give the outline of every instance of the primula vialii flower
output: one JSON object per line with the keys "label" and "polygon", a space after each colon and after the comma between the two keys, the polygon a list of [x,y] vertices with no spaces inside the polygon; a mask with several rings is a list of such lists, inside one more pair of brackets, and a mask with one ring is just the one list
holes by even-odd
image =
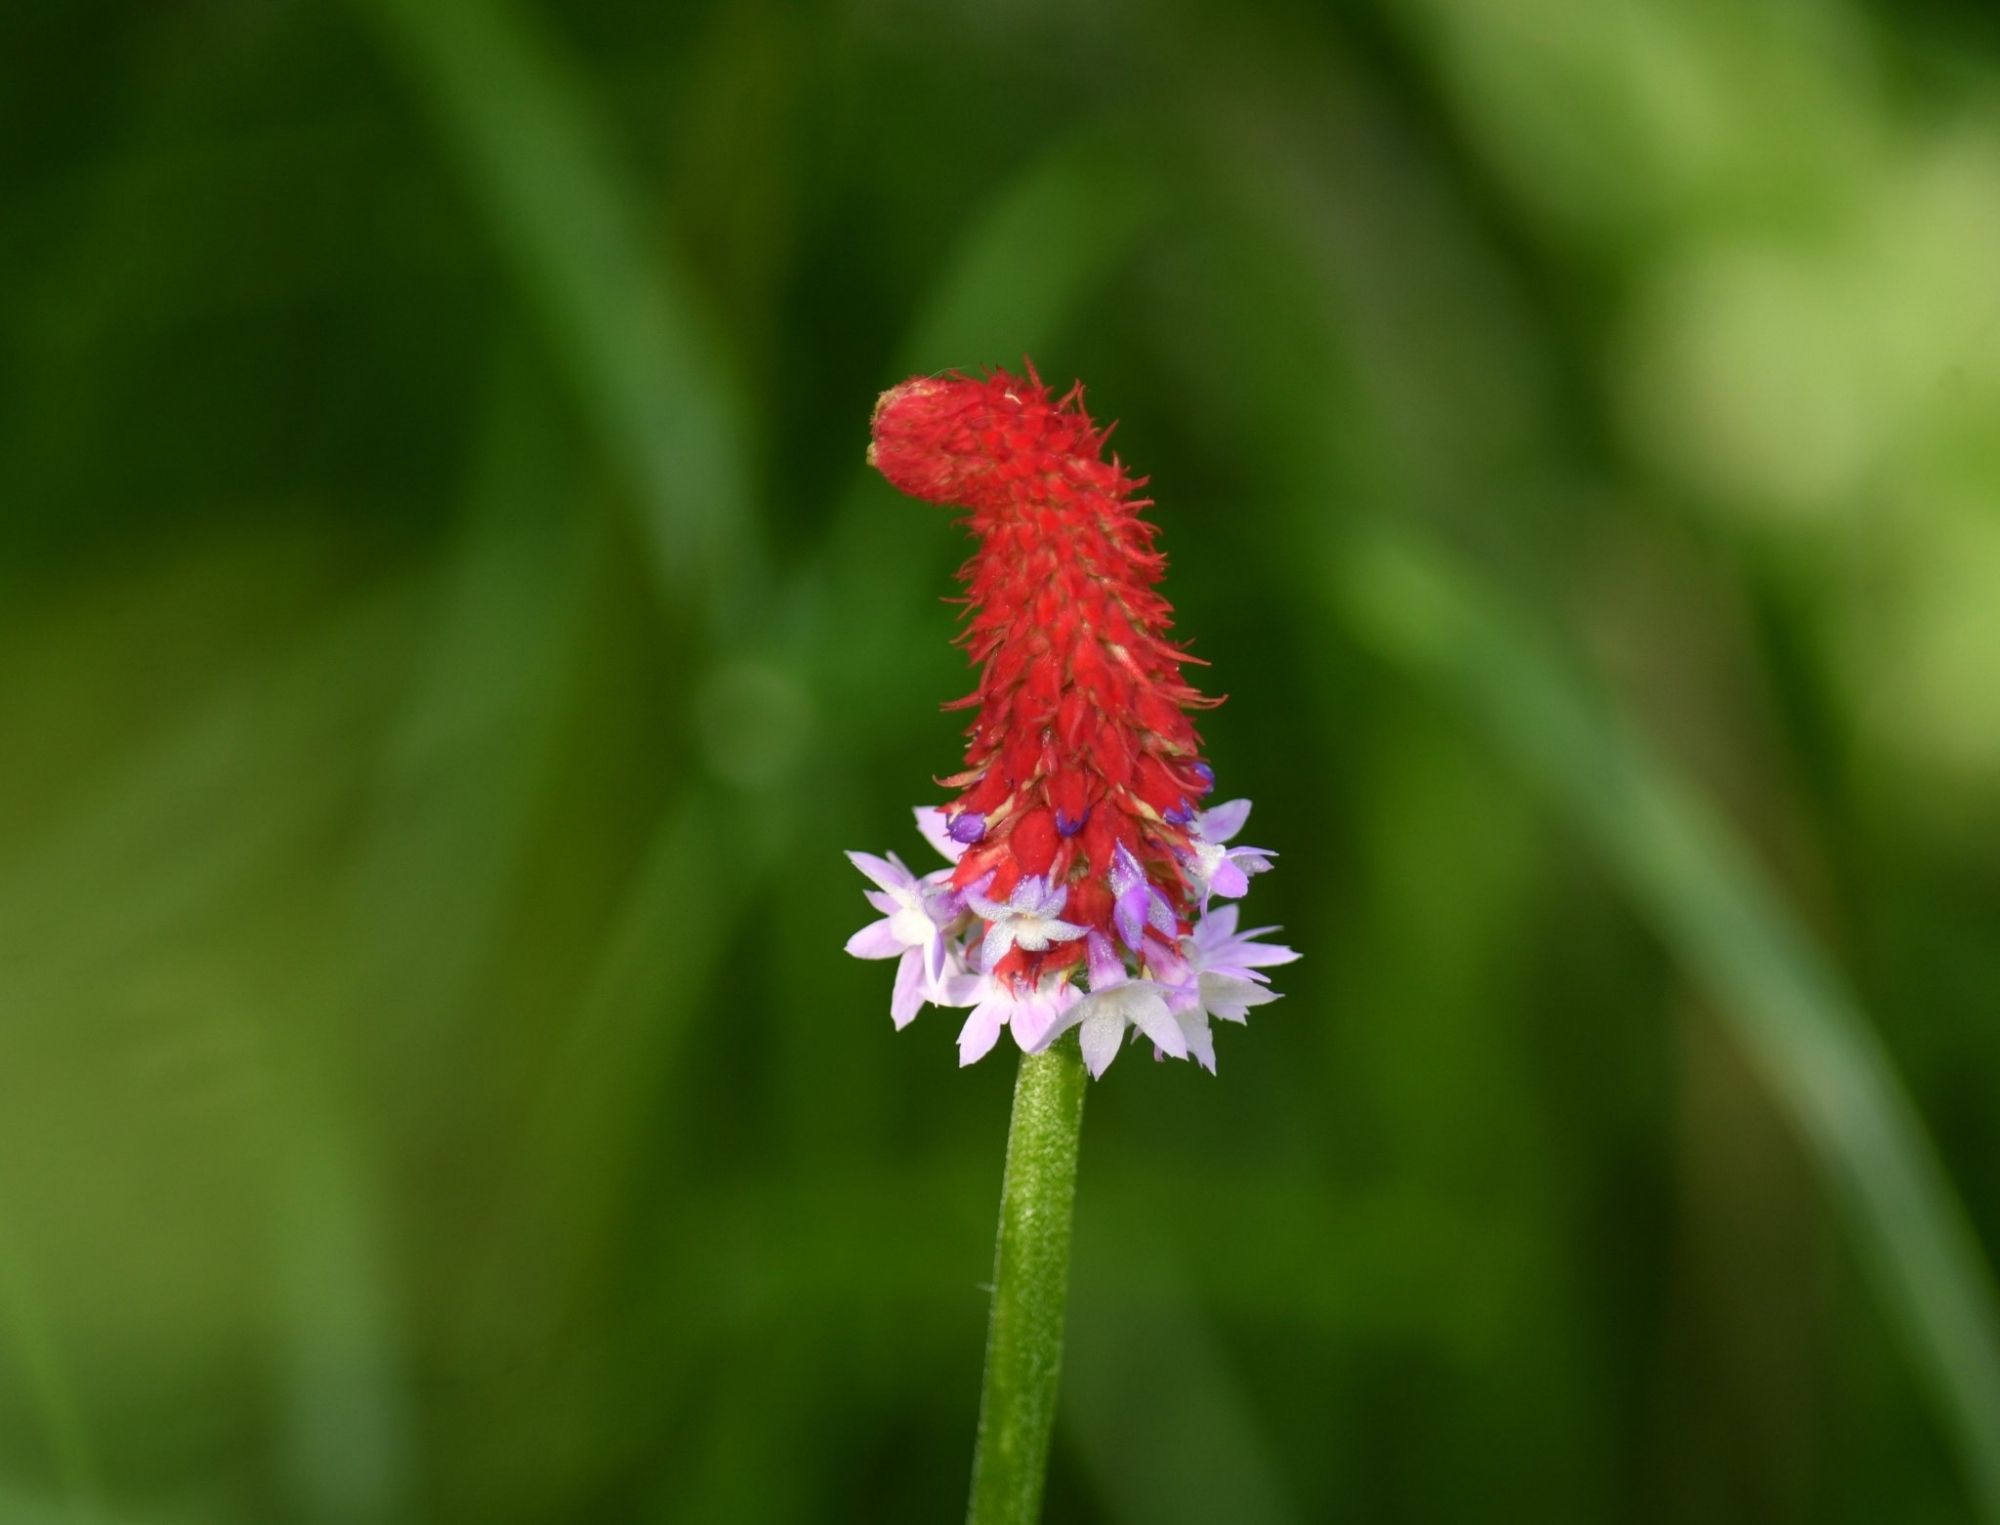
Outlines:
{"label": "primula vialii flower", "polygon": [[895,487],[921,500],[964,507],[978,548],[962,572],[969,615],[961,638],[980,673],[977,691],[954,706],[974,711],[963,770],[941,782],[958,793],[942,807],[918,807],[918,829],[950,864],[919,878],[893,856],[849,855],[874,885],[867,898],[883,916],[847,944],[859,958],[899,958],[891,1015],[900,1028],[925,1004],[972,1007],[958,1039],[962,1064],[983,1057],[1006,1027],[1024,1051],[1037,1052],[1075,1026],[1092,1075],[1101,1075],[1131,1033],[1144,1034],[1158,1057],[1190,1058],[1214,1070],[1209,1017],[1244,1022],[1248,1008],[1277,999],[1262,969],[1292,961],[1296,953],[1238,931],[1235,905],[1274,854],[1231,844],[1251,809],[1245,800],[1199,809],[1215,784],[1188,711],[1213,705],[1183,679],[1184,650],[1167,637],[1172,611],[1157,587],[1165,567],[1138,488],[1083,410],[1080,386],[1055,400],[1030,367],[1028,376],[916,378],[886,392],[876,408],[869,459]]}

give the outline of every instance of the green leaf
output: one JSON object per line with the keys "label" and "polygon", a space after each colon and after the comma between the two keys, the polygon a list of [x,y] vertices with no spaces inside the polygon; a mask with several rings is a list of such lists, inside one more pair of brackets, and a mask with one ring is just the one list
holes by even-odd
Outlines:
{"label": "green leaf", "polygon": [[1476,716],[1508,758],[1571,820],[1707,993],[1805,1142],[1950,1428],[1986,1517],[2000,1520],[2000,1327],[1993,1277],[1921,1121],[1880,1043],[1833,966],[1718,814],[1644,745],[1604,712],[1505,601],[1413,532],[1380,530],[1337,556],[1334,595],[1341,611],[1374,650]]}
{"label": "green leaf", "polygon": [[626,474],[644,507],[639,527],[661,589],[673,601],[696,601],[715,619],[736,619],[756,565],[744,464],[743,425],[715,343],[698,320],[699,296],[663,252],[649,249],[635,213],[644,200],[617,172],[584,86],[545,37],[507,0],[362,0],[390,50],[405,64],[491,227],[497,244],[610,459]]}

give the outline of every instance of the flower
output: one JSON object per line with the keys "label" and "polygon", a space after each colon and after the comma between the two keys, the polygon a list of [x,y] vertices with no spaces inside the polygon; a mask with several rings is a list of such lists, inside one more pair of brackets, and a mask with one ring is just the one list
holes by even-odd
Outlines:
{"label": "flower", "polygon": [[1190,1052],[1184,1029],[1173,1013],[1171,988],[1150,980],[1128,980],[1089,995],[1072,1008],[1066,1026],[1077,1026],[1084,1061],[1093,1078],[1099,1078],[1117,1054],[1129,1029],[1145,1033],[1162,1053],[1184,1059]]}
{"label": "flower", "polygon": [[885,859],[863,852],[848,852],[849,860],[879,888],[863,895],[883,917],[855,933],[845,945],[846,952],[863,959],[900,958],[891,1003],[891,1018],[898,1030],[907,1025],[925,1002],[945,1003],[947,976],[955,970],[955,956],[944,932],[960,915],[960,896],[948,886],[948,870],[918,879],[893,852]]}
{"label": "flower", "polygon": [[1204,901],[1211,893],[1237,899],[1247,893],[1249,876],[1269,870],[1274,853],[1266,849],[1250,847],[1225,847],[1243,827],[1252,808],[1249,799],[1237,799],[1196,814],[1193,819],[1194,875],[1203,888]]}
{"label": "flower", "polygon": [[931,806],[917,806],[913,810],[920,834],[948,861],[956,863],[965,851],[966,842],[952,833],[953,825],[942,810]]}
{"label": "flower", "polygon": [[1249,1008],[1279,999],[1261,969],[1294,961],[1300,955],[1288,948],[1255,940],[1275,926],[1238,932],[1238,907],[1226,903],[1206,913],[1182,942],[1180,960],[1159,959],[1157,979],[1130,981],[1101,934],[1091,933],[1088,954],[1092,993],[1076,1005],[1052,1037],[1076,1026],[1085,1060],[1094,1078],[1103,1075],[1129,1032],[1141,1032],[1154,1041],[1156,1058],[1192,1058],[1213,1074],[1216,1066],[1209,1017],[1243,1023]]}
{"label": "flower", "polygon": [[[1209,1018],[1244,1023],[1249,1009],[1281,998],[1258,976],[1246,977],[1183,965],[1185,976],[1181,980],[1123,979],[1094,990],[1071,1007],[1062,1023],[1045,1037],[1043,1045],[1075,1026],[1083,1055],[1092,1077],[1099,1078],[1116,1056],[1128,1033],[1139,1032],[1153,1041],[1156,1058],[1192,1058],[1213,1074],[1217,1066]],[[1024,1037],[1023,1047],[1035,1052],[1034,1046]]]}
{"label": "flower", "polygon": [[915,811],[918,829],[950,866],[918,880],[898,860],[851,856],[880,888],[868,898],[885,917],[849,941],[858,957],[900,958],[892,1015],[902,1027],[924,1003],[972,1007],[958,1036],[962,1064],[995,1048],[1004,1027],[1026,1053],[1039,1051],[1073,1026],[1093,1075],[1101,1075],[1129,1033],[1146,1033],[1160,1056],[1191,1057],[1214,1069],[1208,1019],[1241,1020],[1249,1007],[1274,998],[1260,969],[1297,956],[1237,932],[1234,907],[1209,911],[1210,897],[1240,898],[1273,854],[1229,844],[1250,810],[1242,799],[1201,811],[1216,782],[1189,712],[1213,705],[1184,680],[1185,647],[1168,637],[1173,612],[1158,587],[1165,567],[1140,489],[1083,409],[1081,387],[1055,397],[1029,366],[1027,375],[917,377],[884,393],[875,410],[869,459],[896,488],[924,500],[963,507],[976,549],[962,571],[967,611],[961,639],[979,673],[975,690],[955,706],[972,712],[962,770],[940,781],[952,797]]}
{"label": "flower", "polygon": [[1021,879],[1004,905],[990,900],[981,892],[990,878],[965,892],[965,902],[990,924],[981,949],[981,967],[991,971],[1015,947],[1031,953],[1045,952],[1052,944],[1073,942],[1084,937],[1089,929],[1059,919],[1068,897],[1067,887],[1049,885],[1038,875]]}
{"label": "flower", "polygon": [[1036,1052],[1051,1039],[1066,1013],[1078,1003],[1080,995],[1063,972],[1045,975],[1036,987],[1023,991],[1018,985],[979,976],[971,1011],[958,1036],[961,1068],[982,1058],[997,1042],[1002,1026],[1009,1028],[1023,1052]]}
{"label": "flower", "polygon": [[1234,905],[1215,906],[1203,916],[1183,944],[1190,962],[1197,970],[1268,983],[1268,977],[1255,971],[1265,968],[1295,962],[1300,955],[1290,948],[1255,941],[1264,934],[1282,929],[1271,925],[1238,932],[1239,908]]}

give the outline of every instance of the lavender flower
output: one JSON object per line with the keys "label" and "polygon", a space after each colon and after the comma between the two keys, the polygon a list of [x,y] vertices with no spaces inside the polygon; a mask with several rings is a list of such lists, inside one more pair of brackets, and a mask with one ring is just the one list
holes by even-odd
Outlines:
{"label": "lavender flower", "polygon": [[1021,877],[1005,903],[992,901],[983,894],[986,881],[964,893],[967,905],[990,924],[980,954],[980,967],[990,971],[1015,946],[1032,953],[1045,951],[1051,944],[1069,942],[1084,937],[1088,929],[1059,919],[1068,897],[1066,886],[1052,886],[1038,874]]}
{"label": "lavender flower", "polygon": [[1211,894],[1237,899],[1247,892],[1249,876],[1268,870],[1276,854],[1266,849],[1250,847],[1225,847],[1243,827],[1252,808],[1249,799],[1237,799],[1196,814],[1191,832],[1195,854],[1190,873],[1203,892],[1204,903]]}
{"label": "lavender flower", "polygon": [[1171,1007],[1171,988],[1151,980],[1128,980],[1091,994],[1072,1008],[1064,1027],[1077,1026],[1083,1059],[1093,1078],[1099,1078],[1116,1056],[1129,1030],[1145,1033],[1162,1053],[1178,1058],[1188,1057],[1189,1049],[1184,1032]]}
{"label": "lavender flower", "polygon": [[[850,858],[875,886],[865,896],[882,917],[848,940],[848,951],[862,958],[899,960],[890,1014],[900,1029],[926,1004],[970,1009],[957,1038],[961,1066],[990,1053],[1007,1029],[1023,1052],[1038,1053],[1074,1027],[1091,1076],[1100,1077],[1129,1038],[1144,1034],[1158,1059],[1187,1057],[1213,1073],[1216,1063],[1211,1020],[1245,1022],[1250,1009],[1278,999],[1264,971],[1297,959],[1291,948],[1260,940],[1276,927],[1239,929],[1240,911],[1228,898],[1242,895],[1251,875],[1268,869],[1271,855],[1263,849],[1226,846],[1244,824],[1250,804],[1239,799],[1193,816],[1193,854],[1183,861],[1203,910],[1184,934],[1171,902],[1122,843],[1115,848],[1107,877],[1114,898],[1108,929],[1064,920],[1070,886],[1034,874],[1021,877],[1004,900],[990,898],[991,873],[960,890],[952,886],[960,861],[984,831],[983,819],[920,806],[913,812],[919,832],[951,866],[919,877],[897,857],[850,853]],[[1049,956],[1037,978],[1016,972],[1016,952]],[[1081,940],[1081,958],[1059,951]],[[1226,901],[1209,907],[1211,892]]]}
{"label": "lavender flower", "polygon": [[1191,1058],[1213,1074],[1216,1064],[1210,1018],[1243,1023],[1250,1008],[1279,999],[1260,969],[1292,962],[1299,956],[1288,948],[1255,940],[1274,926],[1238,932],[1238,908],[1224,904],[1203,916],[1173,955],[1153,946],[1146,950],[1148,978],[1130,979],[1107,938],[1093,932],[1085,946],[1092,992],[1072,1007],[1047,1041],[1076,1026],[1083,1055],[1093,1077],[1101,1077],[1130,1033],[1142,1033],[1153,1041],[1156,1058]]}
{"label": "lavender flower", "polygon": [[958,970],[955,953],[945,933],[963,912],[959,895],[948,886],[949,869],[919,879],[892,851],[886,860],[868,853],[851,852],[846,855],[878,888],[864,893],[866,900],[884,917],[855,933],[845,945],[846,952],[863,959],[899,958],[890,1011],[896,1028],[906,1027],[925,1003],[947,1004],[946,979]]}
{"label": "lavender flower", "polygon": [[1197,922],[1183,945],[1190,962],[1197,971],[1234,976],[1267,983],[1269,978],[1256,970],[1287,964],[1301,956],[1291,948],[1255,941],[1264,934],[1282,929],[1271,925],[1238,932],[1239,908],[1233,904],[1214,907]]}
{"label": "lavender flower", "polygon": [[1039,1052],[1062,1026],[1065,1014],[1078,1003],[1081,995],[1064,974],[1045,975],[1035,990],[1023,992],[1005,982],[980,975],[973,993],[973,1008],[958,1036],[961,1067],[975,1063],[995,1046],[1003,1026],[1010,1029],[1023,1052]]}

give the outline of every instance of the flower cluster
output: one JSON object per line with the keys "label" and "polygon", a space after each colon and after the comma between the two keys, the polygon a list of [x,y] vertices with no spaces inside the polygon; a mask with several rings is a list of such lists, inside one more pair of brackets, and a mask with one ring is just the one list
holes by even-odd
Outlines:
{"label": "flower cluster", "polygon": [[1172,610],[1156,588],[1165,568],[1138,489],[1082,409],[1080,386],[1055,400],[1030,368],[1027,376],[916,378],[885,393],[876,410],[869,460],[899,489],[925,500],[964,507],[978,548],[961,573],[969,613],[961,638],[981,672],[976,691],[956,706],[974,711],[963,771],[939,782],[958,793],[943,807],[917,807],[917,826],[948,865],[919,876],[895,856],[848,855],[874,886],[866,898],[883,917],[849,939],[850,954],[899,961],[890,1014],[900,1029],[926,1004],[971,1008],[958,1039],[962,1064],[984,1056],[1007,1028],[1022,1051],[1037,1052],[1074,1027],[1091,1074],[1100,1076],[1130,1035],[1144,1035],[1159,1057],[1191,1058],[1214,1070],[1211,1018],[1243,1022],[1249,1008],[1277,999],[1263,970],[1298,957],[1289,949],[1257,940],[1274,927],[1239,931],[1235,904],[1274,855],[1233,843],[1251,808],[1244,799],[1200,809],[1215,784],[1187,710],[1211,704],[1183,680],[1184,650],[1167,637]]}

